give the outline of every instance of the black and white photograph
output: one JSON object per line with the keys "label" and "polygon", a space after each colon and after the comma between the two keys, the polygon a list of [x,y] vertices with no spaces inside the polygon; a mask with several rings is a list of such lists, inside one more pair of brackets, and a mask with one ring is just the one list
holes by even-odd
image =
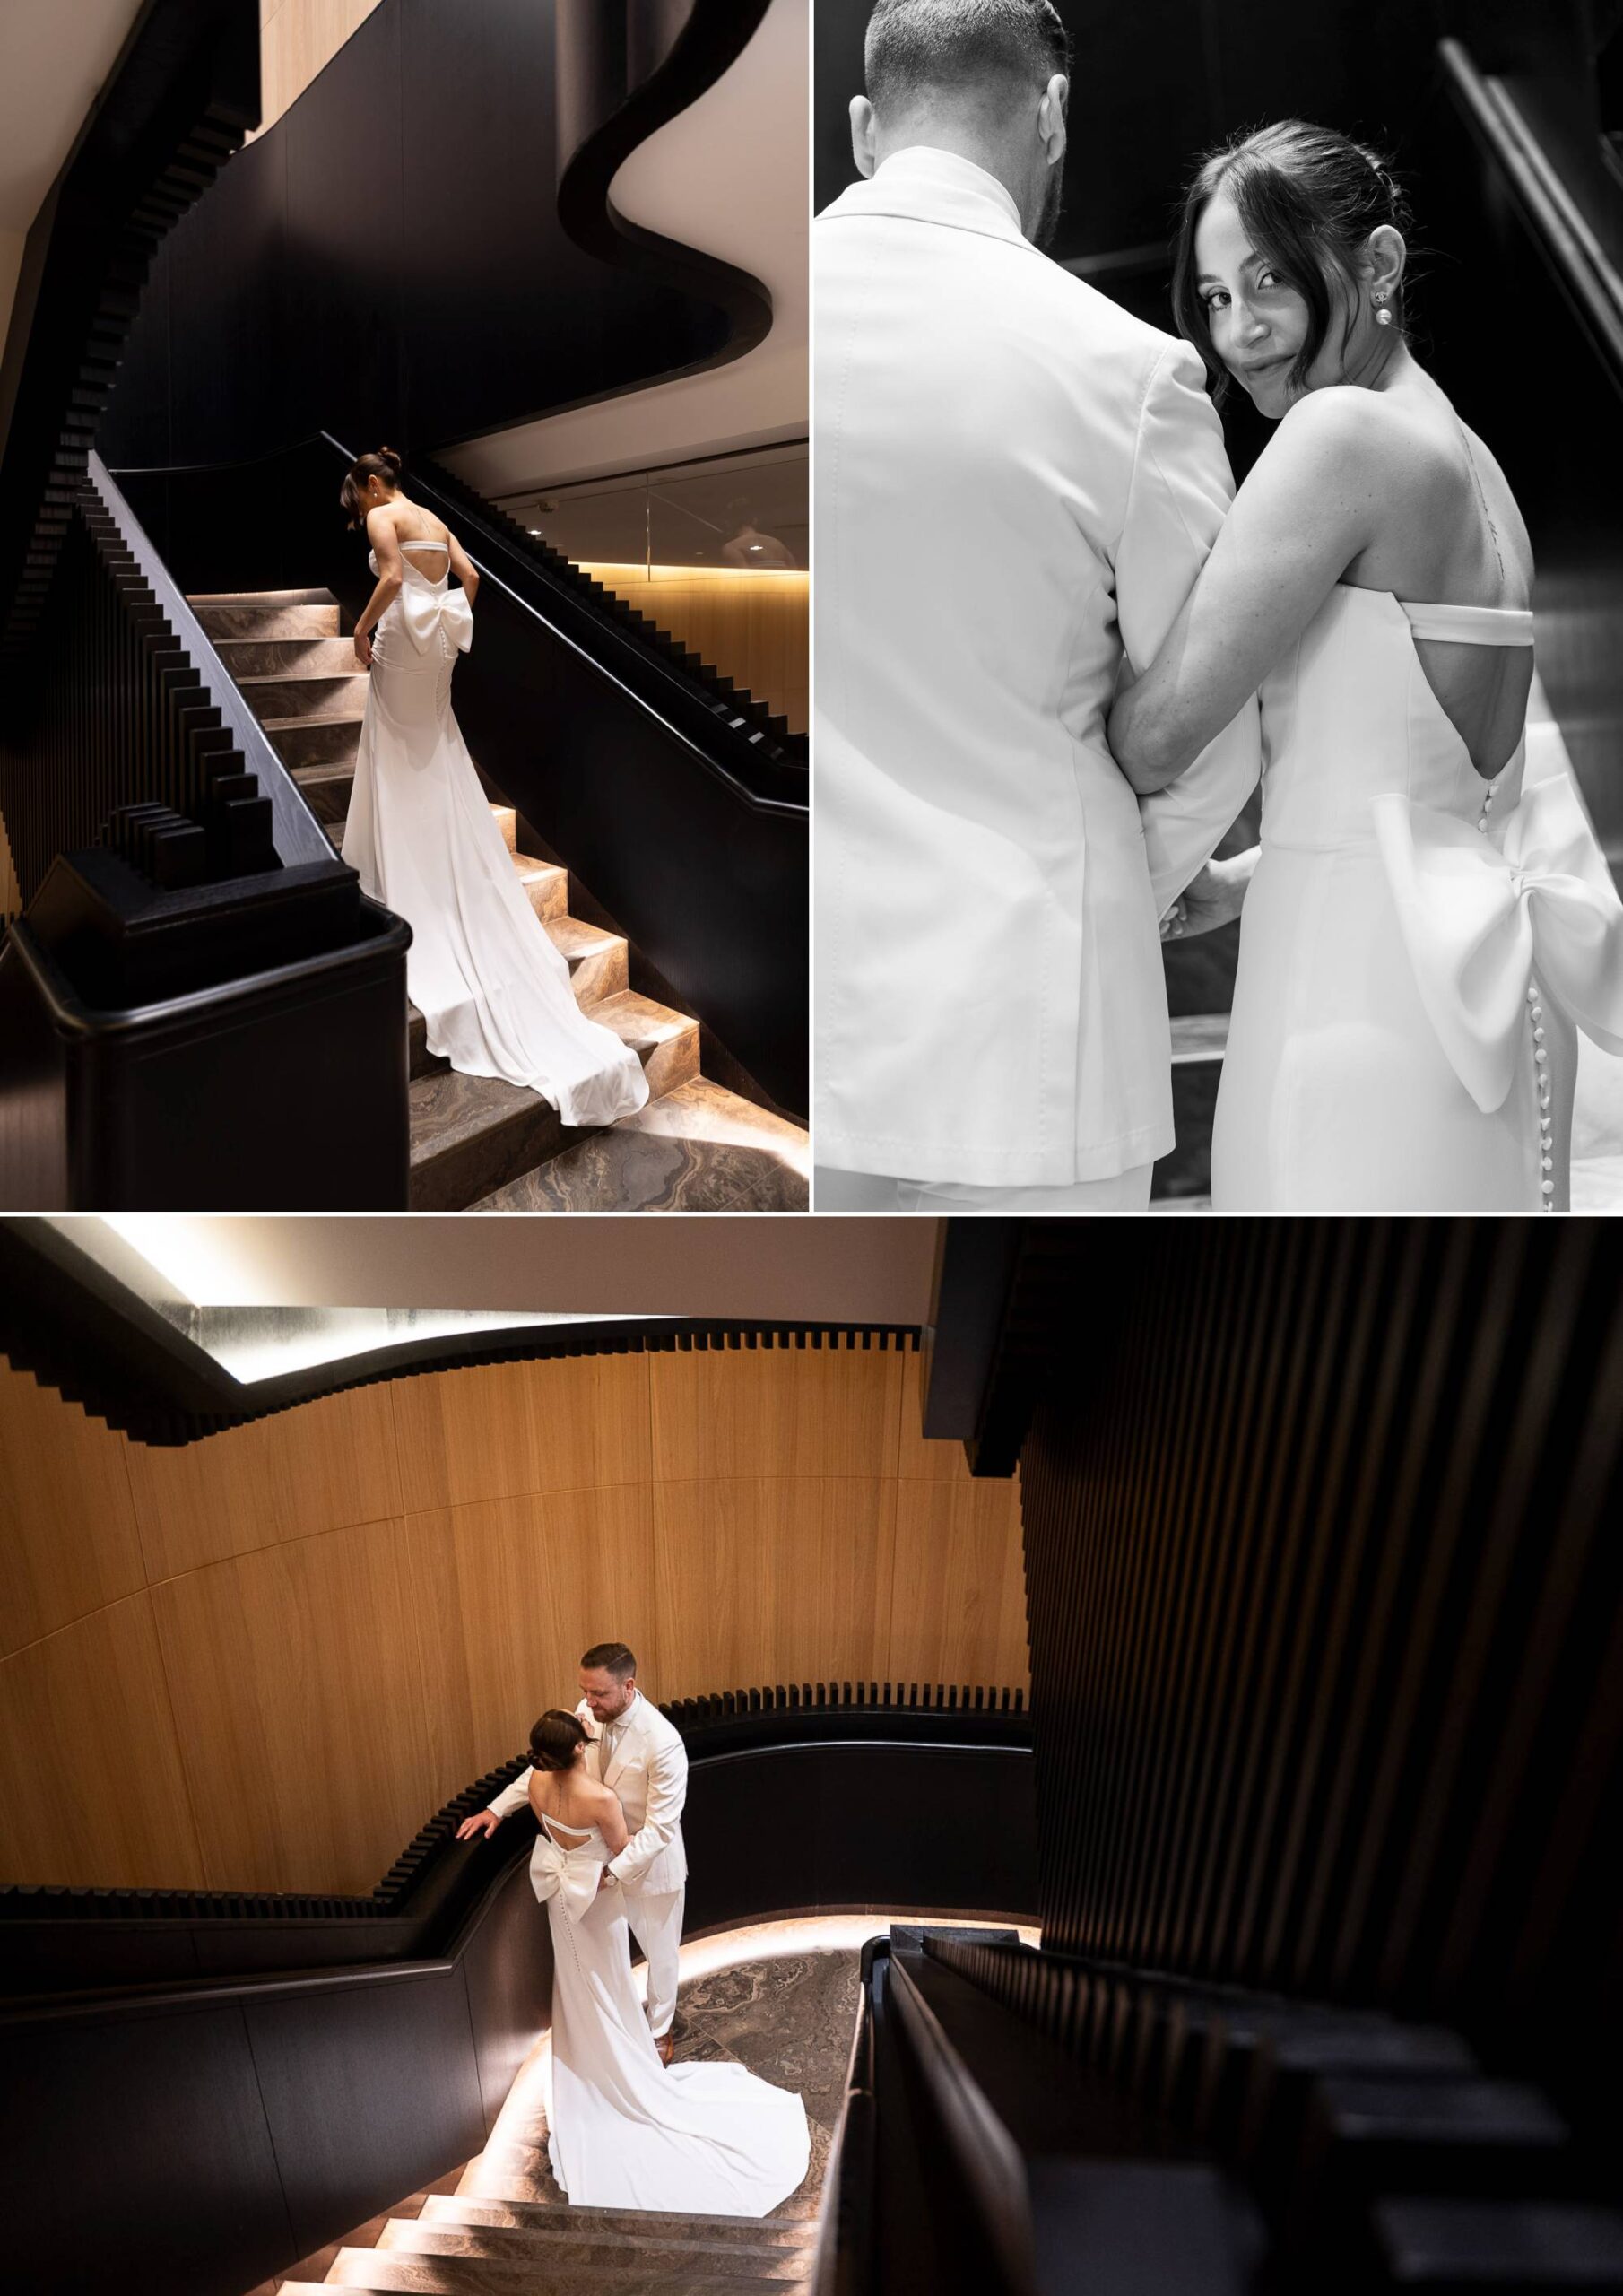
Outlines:
{"label": "black and white photograph", "polygon": [[819,0],[815,62],[816,1203],[823,1210],[1540,1213],[1623,1205],[1623,919],[1611,872],[1623,849],[1623,526],[1619,415],[1623,200],[1617,11],[1558,1],[1370,8],[1233,0],[1115,8],[1064,0]]}

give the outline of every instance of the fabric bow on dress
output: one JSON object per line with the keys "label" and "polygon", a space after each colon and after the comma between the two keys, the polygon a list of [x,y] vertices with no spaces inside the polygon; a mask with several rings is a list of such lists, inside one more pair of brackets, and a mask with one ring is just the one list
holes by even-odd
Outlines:
{"label": "fabric bow on dress", "polygon": [[460,588],[429,587],[427,583],[407,580],[404,583],[395,601],[396,613],[416,651],[426,654],[438,629],[443,627],[457,650],[464,653],[472,648],[473,611],[466,592]]}
{"label": "fabric bow on dress", "polygon": [[1539,988],[1599,1046],[1623,1055],[1623,907],[1568,777],[1562,775],[1529,788],[1506,820],[1498,844],[1462,819],[1393,792],[1373,800],[1375,830],[1423,1006],[1456,1074],[1480,1109],[1490,1114],[1504,1103],[1522,1053],[1528,991],[1536,974]]}
{"label": "fabric bow on dress", "polygon": [[579,1850],[564,1851],[542,1828],[531,1858],[530,1877],[537,1901],[543,1904],[555,1896],[569,1921],[579,1922],[591,1908],[598,1889],[603,1861],[582,1856]]}

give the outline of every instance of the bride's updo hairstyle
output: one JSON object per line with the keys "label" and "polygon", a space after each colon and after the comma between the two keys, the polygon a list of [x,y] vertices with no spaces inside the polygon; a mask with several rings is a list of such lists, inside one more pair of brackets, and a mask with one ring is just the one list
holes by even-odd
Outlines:
{"label": "bride's updo hairstyle", "polygon": [[580,1747],[586,1743],[587,1734],[575,1715],[561,1709],[550,1709],[534,1723],[530,1735],[530,1755],[533,1768],[544,1771],[564,1771],[571,1768]]}
{"label": "bride's updo hairstyle", "polygon": [[341,505],[352,530],[364,528],[367,513],[363,499],[363,489],[373,477],[380,478],[391,491],[397,487],[403,467],[402,459],[391,448],[384,447],[375,452],[360,456],[352,465],[341,489]]}
{"label": "bride's updo hairstyle", "polygon": [[[1372,232],[1384,224],[1409,237],[1413,221],[1408,201],[1382,155],[1337,132],[1291,119],[1238,135],[1203,156],[1185,196],[1173,258],[1173,303],[1179,331],[1202,354],[1216,401],[1220,404],[1231,379],[1214,350],[1205,309],[1197,289],[1196,230],[1209,202],[1221,188],[1233,200],[1255,249],[1304,300],[1308,310],[1308,330],[1289,381],[1299,389],[1324,345],[1335,313],[1334,282],[1352,291],[1343,329],[1343,350],[1350,338],[1358,284],[1357,265]],[[1402,291],[1400,286],[1392,309],[1395,330],[1403,332]]]}

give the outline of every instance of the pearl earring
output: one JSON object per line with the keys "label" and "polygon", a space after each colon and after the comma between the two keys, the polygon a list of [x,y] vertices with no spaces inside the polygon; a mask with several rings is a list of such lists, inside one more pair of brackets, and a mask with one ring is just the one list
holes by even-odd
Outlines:
{"label": "pearl earring", "polygon": [[1390,326],[1393,323],[1393,315],[1386,306],[1386,291],[1377,291],[1373,299],[1376,307],[1375,315],[1376,324],[1384,326]]}

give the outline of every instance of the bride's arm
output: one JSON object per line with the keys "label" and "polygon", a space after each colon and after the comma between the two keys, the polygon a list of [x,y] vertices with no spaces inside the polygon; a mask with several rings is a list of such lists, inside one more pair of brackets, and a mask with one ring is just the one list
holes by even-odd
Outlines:
{"label": "bride's arm", "polygon": [[466,595],[471,607],[476,596],[480,581],[478,571],[456,536],[447,528],[447,536],[450,566]]}
{"label": "bride's arm", "polygon": [[1108,722],[1108,746],[1129,781],[1141,795],[1158,791],[1178,777],[1254,694],[1269,671],[1297,640],[1347,568],[1372,538],[1382,486],[1373,394],[1352,387],[1315,391],[1293,406],[1241,489],[1199,578],[1149,669],[1117,697]]}
{"label": "bride's arm", "polygon": [[604,1788],[605,1806],[599,1822],[605,1843],[612,1857],[623,1850],[630,1839],[629,1829],[618,1796],[610,1788]]}
{"label": "bride's arm", "polygon": [[355,628],[354,643],[356,655],[362,666],[370,666],[370,634],[404,585],[404,566],[394,525],[386,509],[380,508],[369,512],[366,532],[378,562],[378,577],[374,592]]}

